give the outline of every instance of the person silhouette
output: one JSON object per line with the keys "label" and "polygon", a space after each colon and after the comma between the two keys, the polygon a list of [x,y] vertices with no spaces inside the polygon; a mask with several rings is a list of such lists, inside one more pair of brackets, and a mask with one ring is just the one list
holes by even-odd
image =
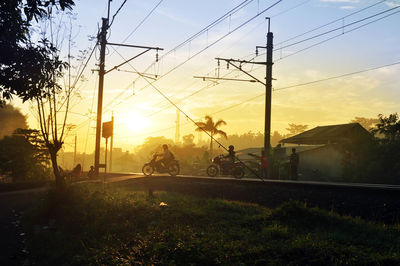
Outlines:
{"label": "person silhouette", "polygon": [[298,170],[299,160],[299,156],[296,152],[296,149],[294,148],[292,148],[292,154],[290,156],[290,168],[291,180],[297,180],[298,178]]}
{"label": "person silhouette", "polygon": [[160,156],[163,158],[160,161],[160,162],[163,167],[167,167],[170,161],[174,159],[174,155],[172,153],[168,148],[168,146],[167,144],[163,144],[163,153],[158,156]]}

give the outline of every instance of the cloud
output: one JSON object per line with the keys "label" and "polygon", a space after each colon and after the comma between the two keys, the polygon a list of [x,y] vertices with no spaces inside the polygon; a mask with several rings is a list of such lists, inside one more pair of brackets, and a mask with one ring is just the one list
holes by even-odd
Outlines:
{"label": "cloud", "polygon": [[398,1],[394,1],[386,2],[386,5],[392,8],[393,7],[395,7],[400,6],[400,0],[396,0]]}
{"label": "cloud", "polygon": [[357,7],[353,6],[340,6],[340,9],[346,9],[347,10],[354,9]]}

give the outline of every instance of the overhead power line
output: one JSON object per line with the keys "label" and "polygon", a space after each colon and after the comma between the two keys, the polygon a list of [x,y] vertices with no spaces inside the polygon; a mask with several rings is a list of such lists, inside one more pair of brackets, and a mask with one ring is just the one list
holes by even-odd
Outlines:
{"label": "overhead power line", "polygon": [[329,22],[317,27],[304,32],[300,34],[294,36],[290,38],[280,42],[275,45],[278,46],[289,41],[293,40],[297,38],[325,27],[337,22],[342,21],[346,18],[362,12],[380,4],[384,2],[386,2],[386,0],[382,0],[378,2],[368,6],[356,11],[344,16]]}
{"label": "overhead power line", "polygon": [[138,29],[151,15],[163,1],[164,0],[160,0],[151,10],[142,20],[128,35],[122,42],[123,43],[129,39]]}
{"label": "overhead power line", "polygon": [[396,11],[396,12],[391,13],[384,16],[376,19],[372,21],[365,23],[357,27],[351,29],[342,33],[340,33],[338,34],[323,40],[313,44],[288,55],[281,57],[274,62],[276,62],[286,58],[297,54],[302,52],[319,45],[339,37],[351,32],[359,29],[366,26],[386,18],[396,14],[399,13],[400,13],[400,11]]}
{"label": "overhead power line", "polygon": [[128,0],[124,0],[124,1],[115,13],[112,18],[111,23],[107,26],[110,28],[113,23],[115,18],[123,7],[127,1]]}
{"label": "overhead power line", "polygon": [[79,74],[75,80],[72,86],[72,88],[74,88],[82,75],[88,64],[88,63],[92,56],[97,46],[97,43],[96,43],[93,48],[91,52],[84,65]]}
{"label": "overhead power line", "polygon": [[347,24],[333,29],[331,30],[326,31],[304,39],[287,45],[285,45],[275,49],[273,50],[275,51],[290,47],[307,41],[323,36],[336,31],[341,30],[345,28],[356,24],[375,17],[383,14],[389,12],[398,8],[400,8],[400,6],[396,6],[392,8],[386,10],[367,17],[361,19]]}
{"label": "overhead power line", "polygon": [[[276,17],[283,14],[288,12],[305,4],[309,2],[310,2],[310,0],[306,0],[298,4],[287,9],[276,14],[271,16],[272,17]],[[178,100],[178,102],[180,102],[204,90],[215,86],[219,84],[220,83],[214,83],[212,86],[208,85],[204,87],[183,98]],[[121,96],[127,88],[131,87],[130,83],[122,92],[113,99],[113,101]],[[265,23],[266,22],[259,23],[256,27],[251,30],[252,31],[256,28]],[[163,107],[160,111],[170,108],[171,106],[170,107],[169,105],[164,108]],[[224,77],[228,76],[231,73],[235,72],[234,70],[229,73],[223,76]],[[155,105],[157,105],[165,101],[166,100],[163,100],[159,103]],[[129,95],[129,96],[124,99],[127,99],[133,95]],[[151,116],[155,115],[153,113],[149,115]],[[250,56],[248,55],[242,58],[242,59],[248,56]],[[251,59],[250,60],[254,60],[254,57]],[[117,51],[113,51],[114,54]],[[110,110],[106,110],[105,112],[109,111]],[[208,74],[212,72],[211,70]],[[139,90],[140,92],[143,88]],[[250,55],[254,55],[252,54],[254,53],[250,54]],[[170,52],[173,51],[172,49]],[[107,108],[109,105],[108,103]],[[137,94],[137,93],[138,92],[134,93]],[[233,43],[232,46],[234,45]]]}
{"label": "overhead power line", "polygon": [[[264,9],[260,12],[235,28],[222,36],[213,42],[194,54],[188,58],[165,73],[159,76],[159,78],[155,81],[151,82],[151,83],[146,85],[139,90],[140,91],[148,87],[152,84],[158,81],[174,71],[195,57],[214,45],[222,40],[234,32],[238,30],[250,22],[278,4],[284,0],[279,0],[273,4],[268,7]],[[118,97],[113,98],[110,102],[114,101],[115,99],[119,98],[122,93],[116,96]],[[143,71],[146,72],[150,67]],[[132,67],[131,63],[129,65]]]}
{"label": "overhead power line", "polygon": [[[164,0],[160,0],[151,10],[140,22],[128,35],[121,43],[122,44],[124,44],[139,28],[150,16],[163,1]],[[113,55],[115,52],[115,51],[109,55],[109,57]],[[119,47],[115,48],[118,50]]]}
{"label": "overhead power line", "polygon": [[[348,73],[335,76],[317,80],[312,81],[293,85],[283,87],[272,90],[275,91],[279,91],[294,88],[313,84],[327,81],[340,78],[354,75],[379,69],[396,65],[400,65],[400,61],[399,61],[397,62],[396,62],[380,66],[366,69],[358,71]],[[235,104],[212,113],[212,115],[232,109],[245,103],[248,102],[255,100],[255,99],[260,97],[265,96],[265,93],[261,93],[261,94],[254,96],[243,101]]]}
{"label": "overhead power line", "polygon": [[[198,128],[200,129],[206,134],[213,140],[221,147],[225,150],[228,151],[228,150],[221,142],[214,138],[212,134],[207,131],[203,128],[199,126],[198,122],[197,122],[193,119],[184,111],[176,104],[172,101],[159,89],[155,86],[152,82],[148,81],[148,78],[144,76],[140,76],[147,82],[148,82],[151,87],[152,87],[163,97],[181,113],[189,120]],[[235,157],[239,162],[243,163],[243,166],[250,170],[252,173],[263,181],[265,180],[260,176],[255,171],[245,164],[236,156]],[[137,70],[133,67],[136,72]]]}
{"label": "overhead power line", "polygon": [[[223,15],[196,33],[194,34],[184,41],[180,43],[161,56],[160,55],[159,61],[163,60],[165,57],[171,54],[185,45],[189,43],[206,32],[220,23],[230,16],[241,10],[243,8],[255,0],[245,0]],[[147,72],[155,65],[156,61],[155,61],[149,65],[143,72]],[[113,102],[124,94],[124,90],[122,92],[112,99],[110,102]],[[149,86],[142,87],[139,91],[143,90]],[[141,77],[139,76],[133,81],[135,82]],[[126,87],[128,88],[132,85],[130,84]]]}

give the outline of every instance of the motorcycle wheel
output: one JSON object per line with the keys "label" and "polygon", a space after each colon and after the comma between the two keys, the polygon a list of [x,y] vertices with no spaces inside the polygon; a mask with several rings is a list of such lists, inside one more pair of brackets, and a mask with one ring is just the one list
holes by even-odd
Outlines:
{"label": "motorcycle wheel", "polygon": [[142,169],[143,174],[146,176],[151,176],[153,174],[154,170],[154,169],[151,165],[147,163],[147,164],[144,165]]}
{"label": "motorcycle wheel", "polygon": [[168,172],[171,176],[175,176],[179,174],[180,170],[179,164],[172,164],[168,166]]}
{"label": "motorcycle wheel", "polygon": [[240,179],[244,177],[245,173],[243,168],[241,167],[237,167],[234,169],[233,176],[236,178]]}
{"label": "motorcycle wheel", "polygon": [[210,165],[207,169],[207,174],[208,176],[213,177],[217,176],[219,171],[218,172],[218,167],[215,165]]}

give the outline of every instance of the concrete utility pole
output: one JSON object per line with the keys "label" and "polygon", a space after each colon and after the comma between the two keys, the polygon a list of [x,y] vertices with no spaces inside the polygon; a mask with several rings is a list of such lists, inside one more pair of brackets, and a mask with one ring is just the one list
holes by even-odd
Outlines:
{"label": "concrete utility pole", "polygon": [[[110,4],[112,0],[108,0],[108,18],[102,18],[102,25],[100,33],[98,35],[98,42],[100,45],[100,51],[99,74],[98,101],[97,108],[96,138],[95,151],[95,176],[98,177],[100,165],[100,150],[101,138],[102,116],[103,93],[104,83],[104,78],[105,74],[117,69],[122,66],[128,63],[134,59],[146,53],[151,50],[157,50],[156,61],[158,61],[158,51],[164,49],[157,47],[140,46],[134,45],[122,44],[107,42],[107,31],[110,26],[109,24]],[[105,70],[105,57],[106,45],[129,47],[134,48],[145,49],[145,50],[122,63],[106,71]],[[140,75],[144,74],[138,73]]]}
{"label": "concrete utility pole", "polygon": [[[230,65],[241,71],[253,79],[247,80],[243,79],[227,78],[219,77],[219,70],[218,73],[218,77],[195,76],[194,78],[200,78],[204,80],[220,80],[239,81],[256,82],[260,83],[264,85],[266,90],[265,101],[265,117],[264,140],[264,153],[266,161],[267,168],[264,168],[263,177],[269,177],[270,173],[270,150],[271,120],[271,109],[272,87],[272,69],[273,63],[272,59],[273,51],[273,34],[270,30],[270,18],[266,18],[268,21],[267,46],[256,46],[256,55],[258,55],[258,49],[266,49],[266,62],[260,62],[241,60],[222,58],[215,58],[218,62],[218,68],[220,65],[220,61],[224,61],[227,62],[227,68]],[[266,81],[264,82],[258,79],[254,76],[242,69],[242,64],[253,64],[266,65]],[[265,162],[261,161],[263,166]]]}
{"label": "concrete utility pole", "polygon": [[[113,134],[111,136],[110,151],[109,166],[109,172],[113,171],[112,170],[112,157],[113,149],[113,145],[114,131]],[[112,114],[112,123],[114,129],[114,117]]]}
{"label": "concrete utility pole", "polygon": [[265,110],[265,119],[264,142],[264,150],[267,157],[267,162],[268,168],[267,173],[263,173],[267,177],[269,177],[271,173],[270,170],[270,162],[271,164],[270,155],[270,150],[271,144],[270,146],[271,124],[271,112],[272,90],[272,69],[273,63],[272,59],[273,53],[273,34],[270,30],[270,18],[266,18],[268,19],[268,27],[266,53],[266,87]]}
{"label": "concrete utility pole", "polygon": [[100,150],[101,134],[102,114],[103,92],[104,85],[105,65],[106,38],[108,26],[108,18],[102,18],[102,26],[101,31],[98,37],[100,45],[100,54],[99,77],[98,97],[97,112],[96,134],[95,155],[95,176],[98,177],[99,172]]}
{"label": "concrete utility pole", "polygon": [[180,112],[177,108],[176,113],[176,125],[175,140],[175,144],[178,144],[180,140]]}

